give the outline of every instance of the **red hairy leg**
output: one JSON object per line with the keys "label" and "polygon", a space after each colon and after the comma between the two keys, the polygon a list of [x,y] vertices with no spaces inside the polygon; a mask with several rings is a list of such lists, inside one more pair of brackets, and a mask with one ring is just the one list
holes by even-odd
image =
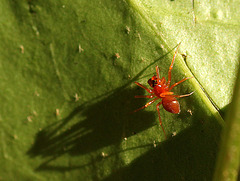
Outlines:
{"label": "red hairy leg", "polygon": [[134,112],[136,112],[147,107],[153,103],[160,98],[158,98],[158,97],[154,99],[149,102],[143,106],[133,111]]}
{"label": "red hairy leg", "polygon": [[152,98],[156,96],[154,95],[139,95],[135,96],[135,98]]}
{"label": "red hairy leg", "polygon": [[159,106],[163,103],[161,102],[163,101],[159,102],[156,106],[158,114],[159,120],[160,125],[164,133],[165,139],[167,138],[166,135],[165,131],[163,127],[160,115],[160,113]]}
{"label": "red hairy leg", "polygon": [[172,62],[169,68],[168,75],[168,79],[167,86],[169,86],[171,81],[171,71],[173,67],[174,62],[179,48],[181,43],[180,42],[177,48],[173,57]]}
{"label": "red hairy leg", "polygon": [[169,91],[174,87],[183,82],[191,78],[194,78],[192,77],[188,77],[186,78],[185,78],[178,82],[173,84],[169,89]]}
{"label": "red hairy leg", "polygon": [[154,92],[150,89],[149,89],[141,84],[137,82],[134,83],[136,84],[147,91],[147,92],[152,93]]}
{"label": "red hairy leg", "polygon": [[169,95],[177,98],[179,98],[186,97],[191,95],[195,92],[191,92],[191,93],[183,95]]}
{"label": "red hairy leg", "polygon": [[160,67],[156,66],[156,70],[157,78],[157,83],[160,84],[161,84],[161,82],[159,74],[159,68]]}

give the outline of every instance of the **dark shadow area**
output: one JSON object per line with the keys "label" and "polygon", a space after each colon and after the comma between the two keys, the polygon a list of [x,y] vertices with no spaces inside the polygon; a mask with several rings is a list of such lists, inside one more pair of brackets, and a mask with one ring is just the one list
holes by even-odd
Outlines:
{"label": "dark shadow area", "polygon": [[216,118],[206,116],[208,115],[200,109],[192,115],[194,121],[192,125],[177,135],[159,144],[154,149],[154,147],[144,154],[135,160],[128,166],[118,170],[107,178],[104,181],[117,180],[126,180],[124,181],[137,180],[145,181],[152,180],[177,181],[181,180],[188,181],[196,181],[211,180],[214,172],[218,149],[220,140],[221,126],[216,121],[212,121]]}
{"label": "dark shadow area", "polygon": [[[57,123],[47,127],[38,133],[34,144],[28,153],[31,156],[51,157],[48,161],[42,164],[38,169],[43,170],[50,168],[46,165],[51,161],[64,154],[75,155],[85,154],[92,152],[109,145],[117,145],[121,143],[125,137],[129,137],[146,129],[153,126],[155,115],[150,112],[142,111],[132,114],[130,112],[137,108],[136,105],[140,106],[145,104],[146,100],[142,99],[135,99],[134,96],[140,90],[142,95],[144,90],[140,89],[138,91],[131,89],[119,89],[119,90],[108,96],[98,103],[91,105],[82,104],[71,112],[66,118],[57,122]],[[77,121],[78,117],[85,117],[85,119]]]}

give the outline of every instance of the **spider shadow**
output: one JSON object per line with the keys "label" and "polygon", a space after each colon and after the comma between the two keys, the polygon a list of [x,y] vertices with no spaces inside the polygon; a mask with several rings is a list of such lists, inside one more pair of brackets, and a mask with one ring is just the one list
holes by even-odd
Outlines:
{"label": "spider shadow", "polygon": [[[72,169],[70,167],[62,168],[50,166],[50,163],[59,157],[64,154],[68,154],[72,156],[79,155],[83,155],[100,149],[107,146],[113,145],[117,146],[126,138],[131,137],[131,136],[151,127],[155,124],[154,120],[155,116],[152,112],[142,111],[132,114],[130,112],[146,103],[144,99],[135,99],[136,89],[138,89],[142,95],[145,91],[136,87],[135,89],[123,88],[125,89],[119,89],[102,100],[92,105],[83,104],[77,107],[64,119],[43,129],[36,135],[35,142],[28,152],[31,157],[40,156],[48,160],[44,162],[36,169],[39,170],[50,170],[48,169],[59,171]],[[82,167],[80,163],[78,167]]]}

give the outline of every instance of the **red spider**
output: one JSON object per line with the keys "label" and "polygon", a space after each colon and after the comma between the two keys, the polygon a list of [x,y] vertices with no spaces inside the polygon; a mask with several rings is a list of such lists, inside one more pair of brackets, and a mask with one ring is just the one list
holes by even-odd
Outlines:
{"label": "red spider", "polygon": [[159,69],[157,65],[156,68],[156,74],[158,75],[155,75],[151,78],[148,81],[148,83],[152,89],[149,89],[137,82],[134,83],[136,84],[147,91],[147,92],[151,94],[152,95],[145,95],[135,96],[135,98],[155,98],[149,102],[142,107],[141,107],[133,112],[136,112],[147,107],[159,99],[163,99],[156,106],[158,113],[159,121],[163,131],[166,139],[166,134],[164,129],[162,123],[160,115],[159,107],[162,103],[164,109],[169,112],[176,114],[180,113],[180,105],[176,98],[187,97],[185,96],[189,96],[194,93],[193,92],[183,95],[176,95],[172,92],[171,91],[174,87],[188,79],[192,78],[193,77],[189,77],[185,78],[178,82],[170,86],[171,78],[171,72],[176,55],[179,48],[180,44],[179,44],[175,53],[173,57],[172,62],[169,68],[168,75],[168,80],[167,82],[164,76],[161,80],[159,74]]}

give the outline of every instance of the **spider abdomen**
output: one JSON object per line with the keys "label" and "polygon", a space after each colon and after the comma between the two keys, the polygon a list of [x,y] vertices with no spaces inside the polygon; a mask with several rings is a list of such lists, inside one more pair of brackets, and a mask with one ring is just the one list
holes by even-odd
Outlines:
{"label": "spider abdomen", "polygon": [[176,98],[175,97],[167,96],[163,98],[162,99],[162,104],[165,110],[172,113],[176,114],[180,113],[180,105]]}

